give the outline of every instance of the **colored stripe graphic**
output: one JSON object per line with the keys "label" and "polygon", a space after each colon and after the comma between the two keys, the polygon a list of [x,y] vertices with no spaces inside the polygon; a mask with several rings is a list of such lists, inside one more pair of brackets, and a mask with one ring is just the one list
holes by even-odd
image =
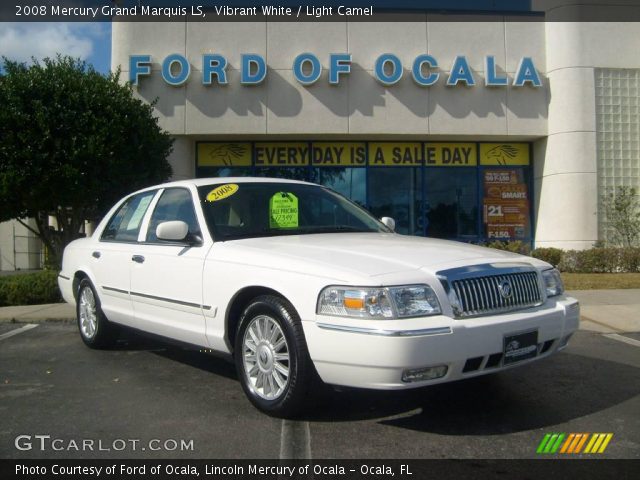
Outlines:
{"label": "colored stripe graphic", "polygon": [[545,447],[551,436],[551,434],[546,434],[541,442],[538,447],[536,451],[537,454],[543,453]]}
{"label": "colored stripe graphic", "polygon": [[563,439],[565,438],[565,434],[564,433],[560,433],[562,434],[559,434],[557,439],[555,443],[552,448],[551,447],[550,453],[556,453],[559,448],[561,444]]}
{"label": "colored stripe graphic", "polygon": [[535,452],[541,454],[553,454],[557,453],[566,454],[577,454],[581,453],[590,454],[599,454],[604,453],[613,436],[613,433],[569,433],[568,435],[564,433],[546,433]]}
{"label": "colored stripe graphic", "polygon": [[612,433],[596,433],[598,434],[593,434],[591,439],[585,450],[585,453],[603,453],[608,445],[613,435]]}
{"label": "colored stripe graphic", "polygon": [[554,433],[550,434],[546,434],[537,449],[537,453],[550,454],[556,453],[565,437],[565,433]]}
{"label": "colored stripe graphic", "polygon": [[570,445],[573,441],[576,435],[575,433],[571,433],[567,438],[560,451],[560,453],[566,453]]}
{"label": "colored stripe graphic", "polygon": [[567,452],[567,453],[571,454],[574,453],[578,453],[577,450],[578,445],[581,441],[585,441],[583,439],[583,434],[576,434],[574,435],[574,439],[569,448]]}
{"label": "colored stripe graphic", "polygon": [[608,433],[600,448],[598,452],[599,453],[604,453],[604,452],[613,436],[613,433]]}

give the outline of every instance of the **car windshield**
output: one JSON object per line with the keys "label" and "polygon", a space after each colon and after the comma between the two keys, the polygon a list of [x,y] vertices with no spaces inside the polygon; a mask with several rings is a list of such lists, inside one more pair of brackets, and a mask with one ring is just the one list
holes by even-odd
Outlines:
{"label": "car windshield", "polygon": [[363,209],[340,195],[326,188],[312,185],[291,183],[230,183],[199,186],[200,199],[208,227],[216,240],[228,240],[279,235],[291,235],[345,232],[391,232],[388,228]]}

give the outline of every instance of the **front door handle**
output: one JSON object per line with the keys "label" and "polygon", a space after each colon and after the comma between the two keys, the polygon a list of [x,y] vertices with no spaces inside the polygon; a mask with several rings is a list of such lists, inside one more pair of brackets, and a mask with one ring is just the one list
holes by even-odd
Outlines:
{"label": "front door handle", "polygon": [[145,257],[141,255],[133,255],[132,257],[132,261],[139,263],[143,263],[145,261]]}
{"label": "front door handle", "polygon": [[101,253],[98,251],[94,251],[92,254],[93,257],[97,259],[99,259],[101,257]]}

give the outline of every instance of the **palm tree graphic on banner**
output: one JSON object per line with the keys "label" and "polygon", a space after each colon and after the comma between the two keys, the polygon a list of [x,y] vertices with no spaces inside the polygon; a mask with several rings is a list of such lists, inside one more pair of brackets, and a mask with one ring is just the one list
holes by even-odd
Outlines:
{"label": "palm tree graphic on banner", "polygon": [[502,144],[504,145],[499,145],[491,149],[485,154],[488,159],[495,159],[499,165],[507,165],[509,159],[513,159],[516,158],[519,152],[516,148],[512,146],[507,144]]}
{"label": "palm tree graphic on banner", "polygon": [[219,164],[221,163],[226,166],[233,166],[235,160],[243,158],[246,153],[246,147],[242,145],[234,143],[228,143],[224,144],[220,144],[213,147],[209,154],[210,157],[215,164]]}

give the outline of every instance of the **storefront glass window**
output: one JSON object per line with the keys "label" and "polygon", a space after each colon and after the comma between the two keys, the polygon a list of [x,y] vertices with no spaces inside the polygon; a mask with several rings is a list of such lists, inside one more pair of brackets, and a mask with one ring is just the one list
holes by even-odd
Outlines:
{"label": "storefront glass window", "polygon": [[362,206],[366,206],[366,168],[361,168],[323,167],[325,168],[312,168],[310,181],[329,187]]}
{"label": "storefront glass window", "polygon": [[431,237],[475,241],[478,236],[478,222],[477,169],[473,168],[428,168],[425,175],[425,208],[427,221],[426,232],[427,236]]}
{"label": "storefront glass window", "polygon": [[424,235],[422,187],[422,169],[418,168],[392,167],[375,167],[369,169],[369,178],[368,187],[369,197],[368,208],[371,213],[379,218],[386,216],[394,218],[396,225],[396,231],[403,234],[418,235]]}
{"label": "storefront glass window", "polygon": [[531,180],[531,145],[523,142],[423,142],[297,140],[293,141],[233,141],[197,142],[196,147],[196,177],[257,176],[309,181],[327,186],[366,208],[377,217],[389,216],[395,219],[397,231],[402,234],[419,235],[470,242],[503,241],[532,241],[530,184]]}

